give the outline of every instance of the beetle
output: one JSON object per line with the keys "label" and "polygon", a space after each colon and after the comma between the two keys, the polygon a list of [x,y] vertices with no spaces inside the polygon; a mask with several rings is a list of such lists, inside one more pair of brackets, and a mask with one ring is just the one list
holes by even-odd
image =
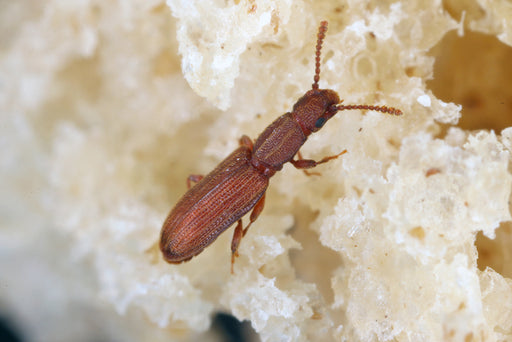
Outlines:
{"label": "beetle", "polygon": [[[346,152],[346,149],[337,155],[325,157],[319,161],[302,158],[299,150],[310,134],[321,129],[327,121],[339,111],[354,109],[372,110],[395,115],[402,115],[401,110],[392,107],[365,105],[344,105],[335,91],[328,89],[319,89],[321,48],[327,29],[327,21],[321,21],[319,28],[316,49],[314,82],[311,89],[304,94],[295,104],[292,111],[280,116],[261,133],[254,143],[245,135],[241,137],[239,147],[223,160],[217,167],[206,176],[192,175],[187,179],[188,190],[171,211],[163,224],[160,239],[160,248],[166,261],[170,263],[179,263],[187,261],[200,253],[215,240],[224,231],[237,221],[231,244],[231,273],[238,250],[239,244],[253,222],[258,218],[264,207],[265,195],[270,178],[288,162],[298,169],[309,169],[338,157]],[[244,229],[241,218],[252,209],[248,224]]]}

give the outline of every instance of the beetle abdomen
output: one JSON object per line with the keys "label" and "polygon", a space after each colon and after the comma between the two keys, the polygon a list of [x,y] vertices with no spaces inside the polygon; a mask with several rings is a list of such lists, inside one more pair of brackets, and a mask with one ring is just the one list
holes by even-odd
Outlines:
{"label": "beetle abdomen", "polygon": [[249,211],[263,195],[268,185],[268,178],[255,169],[250,163],[251,151],[248,147],[242,146],[232,153],[209,174],[186,193],[178,202],[168,216],[163,225],[160,244],[160,248],[166,260],[171,263],[179,263],[187,260],[198,254],[209,245],[225,230]]}

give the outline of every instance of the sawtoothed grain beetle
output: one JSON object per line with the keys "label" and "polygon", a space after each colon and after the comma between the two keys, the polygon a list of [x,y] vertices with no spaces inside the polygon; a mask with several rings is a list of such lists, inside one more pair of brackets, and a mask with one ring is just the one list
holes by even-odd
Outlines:
{"label": "sawtoothed grain beetle", "polygon": [[[289,162],[298,169],[306,170],[336,158],[346,152],[346,149],[337,155],[326,157],[319,161],[301,158],[299,150],[310,134],[321,129],[327,121],[339,111],[354,109],[371,110],[396,115],[403,114],[399,109],[383,106],[361,105],[344,105],[335,91],[328,89],[319,89],[321,48],[327,29],[327,21],[322,21],[319,28],[316,49],[314,82],[311,89],[296,102],[292,111],[279,117],[263,131],[253,144],[252,140],[244,135],[240,140],[240,146],[227,157],[212,171],[204,177],[197,175],[189,176],[187,182],[189,189],[170,212],[161,229],[160,248],[166,261],[170,263],[179,263],[189,260],[200,253],[231,225],[237,222],[232,241],[231,273],[240,242],[250,226],[258,217],[264,206],[265,193],[271,177],[282,168],[285,163]],[[243,229],[241,218],[252,209],[248,226]],[[191,182],[197,183],[191,188]]]}

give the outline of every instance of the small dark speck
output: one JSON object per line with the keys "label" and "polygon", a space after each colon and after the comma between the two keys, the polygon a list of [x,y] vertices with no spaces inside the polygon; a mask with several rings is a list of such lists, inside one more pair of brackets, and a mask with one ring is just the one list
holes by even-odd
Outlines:
{"label": "small dark speck", "polygon": [[434,168],[429,168],[426,172],[425,174],[427,178],[428,177],[429,177],[436,174],[441,173],[441,170],[438,168],[432,167]]}
{"label": "small dark speck", "polygon": [[358,131],[361,132],[363,128],[361,126]]}

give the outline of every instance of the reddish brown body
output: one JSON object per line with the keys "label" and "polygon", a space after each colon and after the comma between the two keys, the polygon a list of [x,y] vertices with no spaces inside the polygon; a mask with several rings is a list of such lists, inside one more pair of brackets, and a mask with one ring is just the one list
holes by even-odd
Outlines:
{"label": "reddish brown body", "polygon": [[[291,113],[287,113],[278,118],[260,134],[253,146],[252,141],[244,135],[240,141],[241,146],[232,153],[205,177],[192,176],[188,179],[198,181],[178,202],[163,224],[160,243],[160,248],[166,261],[173,263],[179,263],[190,259],[201,252],[224,231],[237,221],[232,243],[232,266],[240,242],[249,227],[257,218],[264,206],[264,196],[270,177],[283,168],[283,164],[290,162],[298,169],[308,169],[337,157],[345,152],[316,161],[301,158],[299,150],[310,134],[322,128],[326,121],[339,111],[350,109],[369,109],[400,116],[401,111],[394,108],[364,105],[342,105],[338,95],[334,90],[318,89],[320,69],[320,50],[327,27],[327,22],[323,21],[320,25],[316,50],[316,68],[313,86],[294,106]],[[247,228],[242,229],[242,217],[253,208]],[[298,154],[298,160],[292,159]]]}
{"label": "reddish brown body", "polygon": [[170,262],[180,262],[188,260],[199,253],[214,240],[221,233],[249,211],[263,195],[268,185],[268,177],[263,175],[251,165],[251,150],[245,146],[241,146],[232,153],[211,172],[182,197],[168,217],[163,225],[161,246],[165,259]]}

